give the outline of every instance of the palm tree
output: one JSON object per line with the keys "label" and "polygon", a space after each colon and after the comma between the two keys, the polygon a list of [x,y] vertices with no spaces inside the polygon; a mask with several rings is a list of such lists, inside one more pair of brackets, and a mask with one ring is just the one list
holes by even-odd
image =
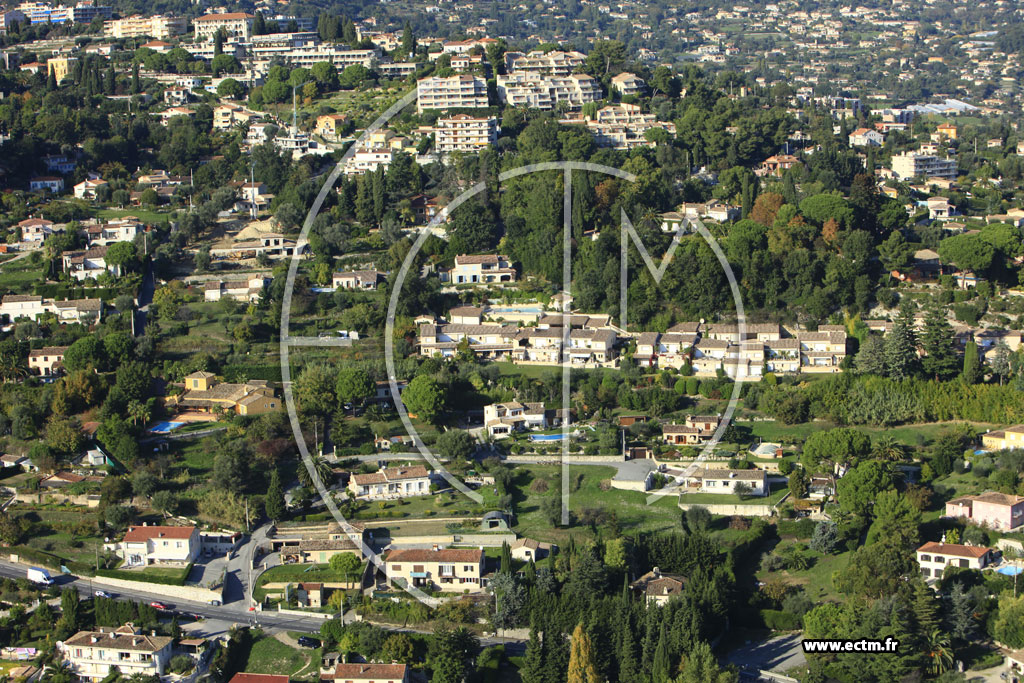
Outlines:
{"label": "palm tree", "polygon": [[[327,461],[321,457],[314,456],[312,459],[314,469],[320,481],[325,488],[329,488],[333,483],[333,470]],[[300,484],[307,488],[315,488],[315,484],[310,474],[309,469],[304,462],[300,462],[297,474]]]}
{"label": "palm tree", "polygon": [[27,376],[29,372],[24,360],[20,356],[13,354],[4,354],[0,356],[0,378],[4,381],[12,381]]}
{"label": "palm tree", "polygon": [[929,673],[937,675],[949,670],[952,666],[953,662],[953,652],[950,640],[948,636],[940,630],[936,628],[927,640],[924,654],[928,662],[928,669]]}
{"label": "palm tree", "polygon": [[906,450],[904,446],[896,441],[891,435],[883,435],[875,443],[873,447],[873,454],[875,458],[894,462],[898,462],[906,459]]}
{"label": "palm tree", "polygon": [[151,412],[149,406],[145,403],[135,400],[131,400],[127,406],[127,412],[132,421],[132,425],[136,425],[140,422],[144,425],[151,419]]}

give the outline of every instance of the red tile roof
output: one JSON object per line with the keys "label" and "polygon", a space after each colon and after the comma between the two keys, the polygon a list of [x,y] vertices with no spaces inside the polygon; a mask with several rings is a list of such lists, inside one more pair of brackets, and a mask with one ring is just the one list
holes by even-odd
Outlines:
{"label": "red tile roof", "polygon": [[124,542],[143,542],[151,539],[160,538],[180,540],[189,539],[196,530],[195,526],[183,527],[159,526],[130,527],[124,538]]}
{"label": "red tile roof", "polygon": [[355,663],[339,663],[333,673],[321,677],[330,679],[357,680],[371,679],[378,680],[399,681],[403,680],[407,673],[407,664]]}
{"label": "red tile roof", "polygon": [[484,551],[480,549],[465,549],[451,548],[435,550],[431,549],[415,549],[408,549],[394,550],[386,556],[386,562],[472,562],[477,563],[483,560]]}
{"label": "red tile roof", "polygon": [[257,673],[250,673],[238,672],[231,678],[229,683],[288,683],[289,679],[288,675],[261,674]]}
{"label": "red tile roof", "polygon": [[975,558],[980,558],[990,552],[989,548],[978,546],[970,546],[958,544],[949,544],[934,542],[928,542],[918,548],[917,552],[924,553],[935,553],[953,556]]}

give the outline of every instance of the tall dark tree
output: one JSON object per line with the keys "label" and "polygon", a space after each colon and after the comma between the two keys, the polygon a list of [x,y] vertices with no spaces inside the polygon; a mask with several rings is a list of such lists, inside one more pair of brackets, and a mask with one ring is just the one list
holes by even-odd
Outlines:
{"label": "tall dark tree", "polygon": [[902,379],[912,377],[916,374],[918,363],[917,347],[918,343],[913,314],[913,303],[907,299],[901,306],[892,329],[886,336],[884,349],[886,373],[894,379]]}
{"label": "tall dark tree", "polygon": [[937,380],[947,380],[952,378],[956,375],[959,365],[957,357],[953,347],[953,329],[948,321],[942,308],[934,303],[927,307],[921,340],[923,349],[926,355],[922,360],[922,366],[925,373]]}

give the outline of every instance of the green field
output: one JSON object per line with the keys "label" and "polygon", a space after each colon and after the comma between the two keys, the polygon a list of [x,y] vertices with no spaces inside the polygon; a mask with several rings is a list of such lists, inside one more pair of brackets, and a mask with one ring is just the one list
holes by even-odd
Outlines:
{"label": "green field", "polygon": [[288,645],[273,637],[262,636],[253,643],[244,666],[242,670],[248,673],[283,674],[293,677],[298,673],[300,678],[308,678],[319,675],[320,650],[301,650]]}
{"label": "green field", "polygon": [[97,210],[95,214],[97,218],[104,219],[115,219],[127,216],[134,216],[144,223],[153,224],[159,223],[170,218],[170,213],[147,210],[140,207],[139,208],[119,209],[112,209],[110,208]]}

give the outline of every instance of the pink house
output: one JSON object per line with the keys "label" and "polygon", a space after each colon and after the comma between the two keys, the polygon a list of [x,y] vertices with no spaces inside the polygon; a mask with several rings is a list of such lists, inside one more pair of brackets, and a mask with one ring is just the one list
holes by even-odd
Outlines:
{"label": "pink house", "polygon": [[946,502],[946,516],[963,518],[980,525],[985,525],[992,529],[1005,530],[1013,530],[1024,525],[1024,497],[989,491],[979,495],[961,497]]}

